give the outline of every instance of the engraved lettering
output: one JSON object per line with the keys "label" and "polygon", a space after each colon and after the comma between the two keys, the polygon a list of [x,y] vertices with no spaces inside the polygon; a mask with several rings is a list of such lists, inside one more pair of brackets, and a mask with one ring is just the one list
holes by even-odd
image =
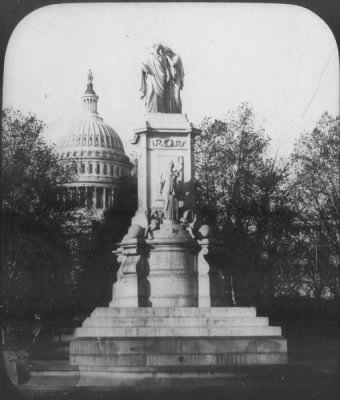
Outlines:
{"label": "engraved lettering", "polygon": [[162,138],[158,138],[156,139],[152,139],[151,142],[152,147],[184,147],[186,143],[186,141],[185,140],[170,138],[160,139]]}

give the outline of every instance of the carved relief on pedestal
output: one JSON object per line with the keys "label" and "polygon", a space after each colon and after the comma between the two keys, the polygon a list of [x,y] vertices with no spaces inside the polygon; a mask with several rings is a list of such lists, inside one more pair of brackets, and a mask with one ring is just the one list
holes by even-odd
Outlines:
{"label": "carved relief on pedestal", "polygon": [[179,208],[179,185],[178,183],[179,179],[183,177],[183,157],[178,157],[176,166],[173,160],[169,161],[167,169],[161,174],[160,179],[160,193],[163,197],[163,216],[165,220],[171,221],[178,222],[179,218],[178,212]]}

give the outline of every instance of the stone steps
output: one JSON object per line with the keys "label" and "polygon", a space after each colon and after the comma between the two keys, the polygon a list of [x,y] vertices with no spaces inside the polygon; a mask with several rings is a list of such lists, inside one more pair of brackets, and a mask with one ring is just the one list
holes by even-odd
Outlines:
{"label": "stone steps", "polygon": [[268,326],[268,317],[222,317],[218,318],[204,317],[151,317],[140,316],[142,317],[101,317],[87,318],[82,325],[84,327],[152,327],[156,326],[159,327],[199,327],[221,327],[244,326]]}
{"label": "stone steps", "polygon": [[276,337],[258,338],[209,338],[205,339],[192,337],[190,338],[160,338],[156,339],[150,338],[139,339],[123,338],[116,340],[112,338],[99,341],[92,338],[79,340],[72,343],[70,360],[71,364],[78,365],[80,370],[89,371],[125,372],[128,376],[131,372],[140,369],[144,372],[158,370],[162,368],[170,373],[174,367],[177,372],[191,367],[197,372],[200,367],[210,367],[214,368],[230,366],[249,365],[281,364],[287,362],[287,345],[285,339]]}
{"label": "stone steps", "polygon": [[[336,363],[319,362],[296,363],[264,364],[257,358],[258,364],[244,365],[215,366],[203,365],[196,366],[184,365],[179,369],[177,365],[141,367],[102,367],[103,371],[94,371],[90,368],[82,367],[69,367],[68,362],[64,361],[64,365],[56,365],[52,368],[50,362],[44,362],[34,363],[30,370],[30,379],[18,386],[19,390],[35,394],[38,398],[47,396],[46,391],[59,391],[61,397],[62,391],[74,390],[81,391],[85,389],[95,390],[100,399],[104,395],[100,390],[115,389],[132,389],[131,396],[125,396],[123,392],[110,393],[113,396],[134,398],[138,396],[138,390],[141,395],[146,395],[145,389],[153,390],[147,394],[153,398],[154,388],[166,388],[166,391],[158,395],[166,394],[168,398],[178,397],[179,393],[177,389],[181,387],[185,388],[180,397],[185,398],[189,396],[192,389],[196,387],[209,388],[205,395],[212,397],[222,393],[214,392],[215,388],[226,387],[228,391],[224,392],[224,398],[234,393],[234,389],[240,390],[236,398],[253,398],[254,388],[261,388],[257,391],[260,398],[269,387],[273,389],[270,393],[274,393],[278,382],[284,385],[289,385],[293,390],[305,382],[314,382],[316,391],[320,386],[320,378],[325,378],[329,381],[328,376],[335,376],[336,370]],[[245,395],[244,388],[248,388],[249,396]],[[175,391],[170,395],[169,389]],[[78,398],[76,391],[73,396]]]}
{"label": "stone steps", "polygon": [[148,354],[126,355],[115,355],[101,356],[71,355],[71,362],[76,365],[83,366],[93,366],[93,369],[99,368],[122,367],[155,367],[159,366],[168,367],[178,366],[176,367],[201,366],[224,366],[237,365],[260,364],[279,364],[286,360],[286,353],[275,353],[242,353],[214,354]]}
{"label": "stone steps", "polygon": [[252,307],[227,307],[195,308],[187,307],[183,308],[173,307],[141,308],[110,307],[108,308],[97,308],[74,333],[74,338],[87,337],[156,337],[199,337],[268,336],[281,336],[281,327],[270,327],[267,317],[256,317],[256,309]]}
{"label": "stone steps", "polygon": [[81,375],[96,376],[97,372],[112,374],[122,373],[129,377],[137,367],[144,372],[158,371],[162,368],[172,374],[174,368],[181,371],[187,368],[198,368],[209,367],[213,370],[218,367],[249,365],[282,364],[287,361],[287,342],[281,335],[281,327],[269,326],[268,317],[256,317],[256,309],[252,307],[222,307],[200,308],[183,307],[131,308],[111,307],[107,308],[97,308],[74,333],[74,337],[70,346],[70,361],[72,365],[78,365]]}
{"label": "stone steps", "polygon": [[194,369],[200,367],[219,367],[226,366],[249,365],[281,364],[287,362],[287,344],[285,338],[277,337],[213,337],[207,338],[193,337],[133,338],[129,337],[115,338],[78,338],[71,343],[70,364],[78,365],[80,370],[93,371],[104,371],[111,372],[124,371],[128,374],[142,367],[142,372],[153,371],[158,367],[170,371],[172,367],[180,371],[190,367]]}
{"label": "stone steps", "polygon": [[217,317],[215,318],[232,317],[256,317],[256,307],[208,307],[204,308],[192,307],[136,307],[101,307],[96,309],[92,312],[91,317],[203,317],[210,318]]}
{"label": "stone steps", "polygon": [[47,360],[41,359],[43,360],[31,360],[29,364],[29,367],[30,373],[39,372],[44,372],[55,371],[53,372],[62,371],[76,371],[77,367],[70,364],[68,360]]}
{"label": "stone steps", "polygon": [[74,334],[74,338],[81,337],[122,337],[126,336],[133,337],[161,337],[174,336],[178,337],[187,336],[213,337],[220,336],[224,337],[243,336],[281,336],[281,327],[263,326],[253,326],[211,327],[202,326],[190,327],[183,326],[171,327],[159,327],[155,326],[145,327],[87,327],[77,328]]}
{"label": "stone steps", "polygon": [[215,353],[219,354],[232,353],[241,353],[248,352],[253,353],[258,352],[262,354],[274,352],[287,352],[287,343],[285,339],[281,337],[267,337],[263,338],[259,337],[228,338],[220,337],[211,338],[189,337],[136,338],[123,337],[121,338],[79,338],[71,343],[71,354],[76,355],[82,354],[87,355],[103,354],[102,355],[151,354],[210,354]]}

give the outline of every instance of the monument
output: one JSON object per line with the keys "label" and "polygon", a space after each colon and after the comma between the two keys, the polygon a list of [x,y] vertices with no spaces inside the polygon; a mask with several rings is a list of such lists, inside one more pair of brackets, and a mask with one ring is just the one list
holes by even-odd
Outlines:
{"label": "monument", "polygon": [[70,363],[79,367],[80,376],[79,385],[90,386],[100,385],[113,386],[143,384],[161,385],[177,379],[189,379],[201,384],[207,380],[226,377],[235,366],[245,366],[286,363],[287,359],[286,341],[281,335],[281,328],[270,326],[266,317],[257,317],[255,307],[230,307],[225,294],[224,282],[214,265],[208,260],[213,241],[209,236],[209,226],[200,225],[194,211],[195,197],[193,182],[193,139],[201,132],[193,126],[182,112],[180,92],[183,87],[184,70],[181,59],[170,48],[156,43],[142,66],[141,94],[145,102],[146,111],[144,123],[136,130],[133,142],[138,150],[138,207],[127,233],[119,244],[116,253],[121,264],[113,288],[112,300],[108,307],[95,309],[92,313],[75,332],[70,348]]}

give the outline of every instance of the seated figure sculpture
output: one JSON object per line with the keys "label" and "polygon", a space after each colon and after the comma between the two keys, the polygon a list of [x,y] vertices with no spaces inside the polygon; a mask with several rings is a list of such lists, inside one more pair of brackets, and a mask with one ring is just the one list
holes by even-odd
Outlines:
{"label": "seated figure sculpture", "polygon": [[197,214],[195,213],[193,214],[191,210],[185,210],[180,220],[181,225],[185,228],[192,238],[196,238],[197,234],[196,235],[197,226],[196,228],[197,222]]}
{"label": "seated figure sculpture", "polygon": [[161,218],[160,217],[157,210],[151,214],[150,221],[150,223],[148,227],[146,228],[144,237],[149,239],[153,239],[153,231],[158,230],[160,227]]}

